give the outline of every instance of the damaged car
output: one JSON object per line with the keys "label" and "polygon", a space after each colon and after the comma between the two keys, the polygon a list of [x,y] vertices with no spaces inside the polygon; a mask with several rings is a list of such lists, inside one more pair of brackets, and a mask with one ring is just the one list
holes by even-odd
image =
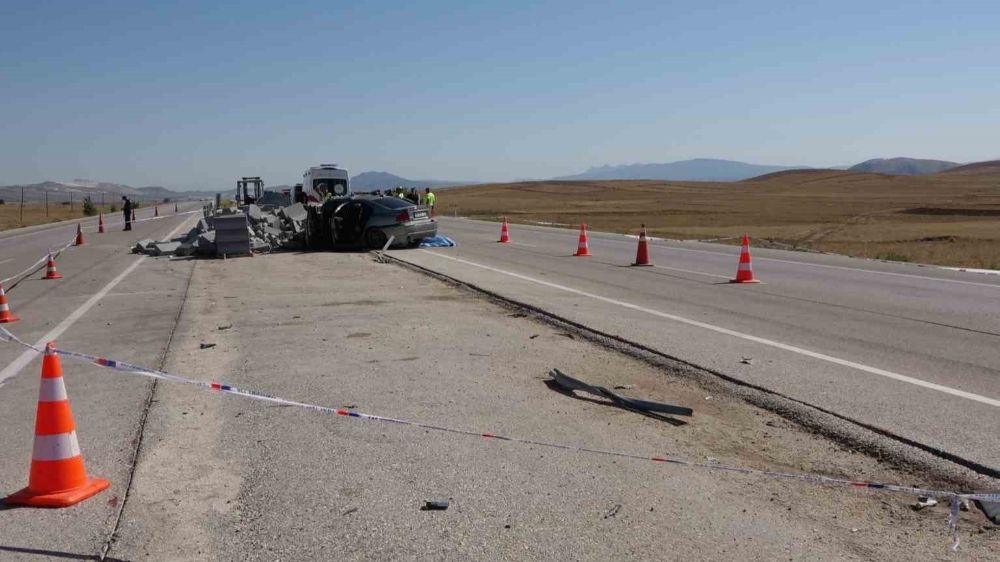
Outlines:
{"label": "damaged car", "polygon": [[355,195],[344,198],[332,198],[319,205],[309,205],[307,221],[303,224],[306,248],[312,250],[345,249],[381,249],[391,242],[392,248],[417,247],[424,238],[437,236],[437,221],[433,218],[429,207],[415,204],[409,200],[391,196]]}

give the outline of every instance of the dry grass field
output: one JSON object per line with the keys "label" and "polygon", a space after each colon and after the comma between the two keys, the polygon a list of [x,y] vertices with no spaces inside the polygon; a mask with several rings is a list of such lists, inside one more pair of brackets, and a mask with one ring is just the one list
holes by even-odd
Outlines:
{"label": "dry grass field", "polygon": [[938,174],[926,176],[891,176],[830,170],[802,170],[776,173],[745,181],[721,183],[636,180],[559,182],[552,181],[493,184],[450,189],[438,192],[439,212],[490,220],[506,215],[511,222],[576,226],[585,221],[591,229],[615,232],[634,232],[644,222],[654,236],[683,239],[707,239],[733,237],[749,232],[756,245],[832,252],[856,256],[1000,270],[1000,175],[990,167],[979,173]]}
{"label": "dry grass field", "polygon": [[19,203],[8,203],[0,206],[0,231],[9,229],[84,217],[79,201],[71,210],[68,205],[50,204],[47,212],[44,204],[36,203],[25,203],[22,220]]}

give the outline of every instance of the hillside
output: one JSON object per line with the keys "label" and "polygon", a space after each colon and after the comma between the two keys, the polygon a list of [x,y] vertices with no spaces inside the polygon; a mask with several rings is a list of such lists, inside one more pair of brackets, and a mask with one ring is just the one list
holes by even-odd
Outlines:
{"label": "hillside", "polygon": [[700,158],[666,163],[639,164],[593,167],[580,174],[558,177],[553,180],[574,180],[645,179],[705,181],[736,181],[777,171],[792,169],[795,167],[751,164],[729,160]]}
{"label": "hillside", "polygon": [[350,181],[352,190],[357,191],[367,191],[389,189],[399,186],[406,188],[423,188],[427,187],[436,188],[466,185],[471,182],[461,182],[437,180],[412,180],[386,172],[378,171],[367,171],[352,177]]}
{"label": "hillside", "polygon": [[938,173],[959,166],[959,163],[939,160],[906,158],[901,157],[887,159],[879,158],[868,160],[850,167],[848,171],[875,173],[894,175],[921,175]]}
{"label": "hillside", "polygon": [[109,204],[120,199],[123,194],[140,201],[183,200],[214,196],[214,193],[176,191],[161,186],[135,187],[122,184],[77,179],[65,182],[49,181],[33,184],[0,186],[0,199],[10,202],[19,200],[23,189],[25,201],[41,201],[48,197],[50,202],[79,201],[89,194],[96,202],[103,196]]}
{"label": "hillside", "polygon": [[748,232],[756,245],[824,251],[860,256],[993,269],[1000,269],[1000,186],[995,177],[947,173],[917,176],[898,176],[835,170],[791,170],[739,182],[690,182],[651,180],[548,181],[493,184],[452,189],[439,196],[440,214],[494,220],[505,214],[513,223],[556,224],[575,227],[584,222],[598,230],[633,234],[645,222],[652,235],[680,239],[730,239]]}
{"label": "hillside", "polygon": [[997,176],[1000,175],[1000,160],[993,160],[968,164],[952,168],[942,172],[942,174],[955,175]]}

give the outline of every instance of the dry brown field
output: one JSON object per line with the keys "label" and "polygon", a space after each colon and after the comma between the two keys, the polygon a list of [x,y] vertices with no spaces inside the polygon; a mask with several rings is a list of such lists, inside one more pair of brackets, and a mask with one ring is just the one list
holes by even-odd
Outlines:
{"label": "dry brown field", "polygon": [[1000,174],[939,174],[924,176],[892,176],[831,170],[803,170],[773,174],[739,182],[686,182],[643,180],[587,181],[547,181],[481,185],[443,190],[438,193],[439,213],[496,221],[505,214],[511,222],[576,226],[585,221],[591,229],[633,234],[643,222],[654,236],[681,239],[709,239],[735,237],[748,232],[756,245],[804,250],[825,251],[855,256],[979,268],[1000,269]]}
{"label": "dry brown field", "polygon": [[47,213],[45,204],[39,203],[25,203],[22,216],[19,203],[8,202],[0,207],[0,231],[22,227],[84,217],[81,205],[78,201],[71,210],[68,205],[50,204]]}

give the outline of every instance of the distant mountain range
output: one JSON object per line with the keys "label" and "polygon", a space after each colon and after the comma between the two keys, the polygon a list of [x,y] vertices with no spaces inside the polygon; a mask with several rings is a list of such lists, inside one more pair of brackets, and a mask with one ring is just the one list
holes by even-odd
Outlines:
{"label": "distant mountain range", "polygon": [[887,174],[892,175],[922,175],[938,173],[953,168],[961,166],[960,163],[938,160],[897,157],[887,159],[879,158],[868,160],[848,168],[849,171]]}
{"label": "distant mountain range", "polygon": [[[738,181],[791,170],[810,170],[815,168],[798,166],[764,165],[719,159],[699,158],[673,162],[592,167],[583,173],[552,178],[556,180],[603,180],[636,179],[690,181]],[[0,186],[0,198],[8,203],[18,201],[23,187],[25,199],[31,201],[43,200],[47,192],[51,202],[78,200],[89,194],[98,202],[102,192],[108,204],[125,195],[143,201],[181,200],[214,197],[215,191],[179,191],[160,186],[134,187],[128,185],[81,179],[69,181],[49,181],[33,184]],[[892,175],[922,175],[940,173],[974,175],[1000,175],[1000,160],[962,164],[949,161],[898,157],[872,159],[855,165],[830,168],[861,173],[878,173]],[[470,181],[413,180],[382,171],[368,171],[352,177],[351,184],[354,191],[362,192],[401,186],[405,188],[443,188],[481,183]],[[266,186],[266,189],[276,191],[292,187],[285,185]],[[232,188],[220,190],[224,194],[231,194]]]}
{"label": "distant mountain range", "polygon": [[214,192],[175,191],[161,186],[135,187],[119,184],[81,179],[63,182],[49,181],[33,184],[0,186],[0,198],[9,203],[19,200],[23,189],[25,201],[37,201],[44,200],[47,193],[50,202],[54,203],[72,200],[81,201],[87,194],[97,203],[103,195],[108,205],[117,201],[124,195],[139,201],[154,201],[195,199],[214,196]]}
{"label": "distant mountain range", "polygon": [[623,179],[648,179],[702,181],[736,181],[769,173],[797,168],[792,166],[750,164],[743,162],[718,159],[700,158],[673,162],[592,167],[583,173],[552,178],[556,180],[600,180]]}
{"label": "distant mountain range", "polygon": [[407,188],[424,188],[428,187],[439,188],[470,184],[476,182],[462,182],[438,180],[413,180],[401,177],[387,172],[377,171],[367,171],[350,178],[351,190],[361,192],[394,188],[400,186]]}

